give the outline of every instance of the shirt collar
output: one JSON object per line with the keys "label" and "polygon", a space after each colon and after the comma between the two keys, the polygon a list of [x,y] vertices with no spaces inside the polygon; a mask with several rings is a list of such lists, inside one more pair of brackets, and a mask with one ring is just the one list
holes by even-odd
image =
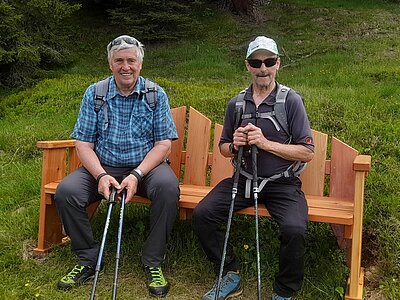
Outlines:
{"label": "shirt collar", "polygon": [[[262,103],[266,103],[268,105],[275,105],[276,102],[277,88],[279,84],[276,82],[275,82],[276,84],[274,89],[267,97]],[[251,85],[251,86],[247,88],[245,93],[244,100],[250,101],[254,102],[252,95],[253,91],[253,85]]]}
{"label": "shirt collar", "polygon": [[[116,85],[114,76],[111,76],[110,84],[109,89],[109,98],[111,99],[118,95],[122,95],[118,92],[118,89]],[[140,95],[140,93],[144,88],[144,78],[141,76],[139,76],[133,91],[131,95],[136,94]]]}

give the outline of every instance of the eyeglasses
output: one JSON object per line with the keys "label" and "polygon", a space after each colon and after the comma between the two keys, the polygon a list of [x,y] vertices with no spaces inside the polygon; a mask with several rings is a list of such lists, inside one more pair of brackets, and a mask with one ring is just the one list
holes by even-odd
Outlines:
{"label": "eyeglasses", "polygon": [[270,67],[274,66],[277,62],[278,57],[273,57],[275,58],[268,58],[264,60],[256,59],[248,59],[247,61],[252,68],[260,68],[264,62],[265,67]]}
{"label": "eyeglasses", "polygon": [[122,36],[124,37],[119,37],[113,40],[108,46],[108,51],[110,51],[113,46],[119,45],[123,42],[133,45],[140,46],[140,42],[134,38],[127,36]]}

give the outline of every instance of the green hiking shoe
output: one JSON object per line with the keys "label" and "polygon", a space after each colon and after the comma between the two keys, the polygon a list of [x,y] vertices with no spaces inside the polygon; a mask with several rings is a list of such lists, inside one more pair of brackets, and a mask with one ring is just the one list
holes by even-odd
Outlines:
{"label": "green hiking shoe", "polygon": [[94,278],[95,274],[95,268],[88,266],[75,265],[73,269],[58,282],[57,287],[60,290],[68,290],[75,286],[81,285],[89,280]]}
{"label": "green hiking shoe", "polygon": [[162,272],[161,267],[153,267],[145,266],[145,270],[147,281],[147,287],[151,296],[156,297],[165,297],[167,294],[169,290],[170,286],[168,282],[165,279]]}

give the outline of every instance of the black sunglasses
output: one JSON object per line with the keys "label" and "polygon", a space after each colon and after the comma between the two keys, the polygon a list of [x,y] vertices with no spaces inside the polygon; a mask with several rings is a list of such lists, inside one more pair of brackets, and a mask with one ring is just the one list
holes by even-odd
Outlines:
{"label": "black sunglasses", "polygon": [[262,65],[263,62],[266,67],[271,67],[275,65],[277,62],[278,57],[273,57],[275,58],[268,58],[264,60],[256,59],[248,59],[247,61],[252,68],[260,68]]}
{"label": "black sunglasses", "polygon": [[128,44],[139,46],[139,42],[134,38],[128,37],[119,37],[115,39],[109,44],[108,50],[110,51],[113,46],[119,45],[123,42],[124,42]]}

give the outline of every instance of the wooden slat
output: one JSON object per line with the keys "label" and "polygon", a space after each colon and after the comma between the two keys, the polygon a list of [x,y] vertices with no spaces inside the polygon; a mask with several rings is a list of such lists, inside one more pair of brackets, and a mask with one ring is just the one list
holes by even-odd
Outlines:
{"label": "wooden slat", "polygon": [[312,195],[322,196],[324,191],[324,180],[325,170],[326,156],[328,137],[327,135],[318,131],[312,130],[312,132],[315,148],[314,156],[311,162],[308,163],[306,169],[301,175],[302,185],[302,189],[305,194]]}
{"label": "wooden slat", "polygon": [[[365,179],[366,173],[369,169],[365,167],[365,170],[356,172],[355,179],[354,211],[354,222],[352,236],[350,256],[350,265],[349,288],[347,292],[348,296],[355,297],[362,297],[362,293],[363,279],[364,276],[361,267],[362,241],[363,216],[364,196]],[[370,163],[370,159],[366,156],[358,160],[368,163]]]}
{"label": "wooden slat", "polygon": [[207,161],[209,148],[210,138],[211,121],[206,117],[190,106],[189,115],[189,119],[187,139],[186,147],[185,168],[183,183],[187,184],[205,185],[206,181]]}
{"label": "wooden slat", "polygon": [[183,149],[186,118],[186,109],[185,105],[180,107],[171,109],[171,112],[177,131],[179,139],[172,142],[171,152],[169,156],[169,159],[171,163],[170,165],[176,176],[180,179],[181,163],[181,153]]}
{"label": "wooden slat", "polygon": [[214,130],[213,150],[212,161],[210,186],[214,186],[222,180],[222,179],[230,177],[233,175],[233,167],[230,158],[223,157],[219,150],[219,142],[222,132],[223,126],[216,123]]}
{"label": "wooden slat", "polygon": [[332,138],[331,163],[330,188],[330,196],[348,200],[348,201],[352,202],[354,197],[354,187],[355,173],[353,170],[353,162],[358,153],[359,152],[341,141],[334,137]]}
{"label": "wooden slat", "polygon": [[[353,162],[358,154],[356,150],[334,137],[332,138],[331,155],[331,163],[330,186],[330,190],[329,195],[332,197],[340,198],[350,203],[354,203],[354,191],[355,173],[353,170]],[[340,225],[332,224],[332,229],[337,239],[338,245],[343,249],[351,249],[351,242],[345,238],[346,236],[345,227]]]}
{"label": "wooden slat", "polygon": [[[363,285],[364,287],[364,277],[365,269],[361,267],[359,272],[360,276],[357,278],[352,280],[350,276],[348,279],[346,293],[344,297],[344,300],[362,300],[364,296]],[[356,286],[353,289],[353,281]],[[350,294],[351,293],[354,295],[350,296]]]}
{"label": "wooden slat", "polygon": [[36,145],[38,149],[39,148],[44,149],[63,148],[74,147],[75,145],[75,140],[58,140],[54,141],[38,141]]}

